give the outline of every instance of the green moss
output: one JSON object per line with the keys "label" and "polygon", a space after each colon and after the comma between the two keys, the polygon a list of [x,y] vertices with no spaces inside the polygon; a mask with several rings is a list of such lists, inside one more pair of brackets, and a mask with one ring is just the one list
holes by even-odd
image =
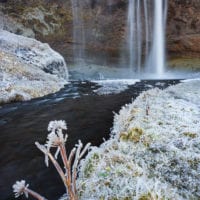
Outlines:
{"label": "green moss", "polygon": [[167,198],[161,197],[160,197],[157,195],[152,195],[152,193],[150,192],[146,194],[145,194],[138,198],[140,199],[137,200],[163,200]]}
{"label": "green moss", "polygon": [[120,139],[123,140],[127,141],[130,140],[128,141],[139,142],[141,138],[141,137],[143,134],[143,130],[140,128],[136,127],[131,129],[127,132],[124,132],[120,134]]}
{"label": "green moss", "polygon": [[197,134],[192,132],[184,132],[183,134],[188,137],[192,138],[196,138],[197,136]]}
{"label": "green moss", "polygon": [[106,172],[100,172],[98,175],[99,177],[106,178],[109,174]]}
{"label": "green moss", "polygon": [[160,125],[163,125],[163,122],[159,121],[158,124],[158,125],[162,126]]}
{"label": "green moss", "polygon": [[84,170],[84,174],[86,178],[89,178],[94,171],[95,170],[94,163],[98,162],[99,160],[99,155],[96,153],[93,154],[93,155],[88,161]]}

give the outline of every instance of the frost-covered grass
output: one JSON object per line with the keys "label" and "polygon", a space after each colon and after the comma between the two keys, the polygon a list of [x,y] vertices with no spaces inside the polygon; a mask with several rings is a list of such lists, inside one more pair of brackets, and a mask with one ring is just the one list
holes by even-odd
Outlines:
{"label": "frost-covered grass", "polygon": [[200,80],[196,80],[188,82],[182,83],[175,86],[171,86],[165,90],[153,89],[143,93],[132,103],[124,106],[114,118],[114,124],[111,139],[103,143],[99,148],[94,147],[81,164],[79,177],[77,182],[80,199],[109,200],[127,200],[131,199],[135,200],[160,199],[174,199],[178,200],[185,199],[192,199],[196,200],[200,199],[200,101]]}

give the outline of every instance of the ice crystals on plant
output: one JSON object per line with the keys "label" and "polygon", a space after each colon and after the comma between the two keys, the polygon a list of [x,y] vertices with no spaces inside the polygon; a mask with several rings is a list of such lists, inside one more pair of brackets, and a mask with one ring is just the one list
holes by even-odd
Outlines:
{"label": "ice crystals on plant", "polygon": [[16,182],[13,186],[13,191],[15,194],[15,198],[16,198],[24,194],[25,194],[26,198],[28,198],[28,192],[25,190],[28,188],[29,184],[26,184],[25,180],[20,180],[22,181],[16,181]]}
{"label": "ice crystals on plant", "polygon": [[59,130],[67,130],[67,126],[65,121],[63,120],[53,120],[55,121],[50,121],[48,127],[48,129],[47,130],[51,132],[55,132]]}
{"label": "ice crystals on plant", "polygon": [[42,145],[38,142],[35,142],[35,144],[39,150],[41,150],[45,155],[45,163],[48,168],[49,165],[48,158],[49,160],[48,155],[49,152],[45,146],[46,145]]}
{"label": "ice crystals on plant", "polygon": [[56,121],[51,121],[48,126],[48,131],[50,131],[50,132],[47,137],[47,140],[45,145],[40,145],[38,142],[36,145],[45,155],[45,162],[47,167],[49,165],[48,160],[48,153],[49,153],[51,148],[54,147],[58,148],[57,149],[54,157],[57,159],[57,157],[60,151],[60,146],[62,145],[64,146],[66,141],[67,141],[68,136],[66,133],[64,136],[63,131],[63,130],[67,130],[67,126],[65,121],[63,120],[54,120]]}
{"label": "ice crystals on plant", "polygon": [[60,150],[60,145],[65,145],[66,140],[67,142],[68,135],[66,134],[65,136],[62,131],[63,130],[67,130],[67,126],[65,121],[63,120],[56,121],[55,119],[55,121],[51,121],[48,126],[48,131],[52,131],[48,134],[47,139],[47,141],[45,145],[46,146],[48,151],[49,151],[51,147],[57,147],[57,150],[55,154],[55,158],[57,159],[58,154]]}

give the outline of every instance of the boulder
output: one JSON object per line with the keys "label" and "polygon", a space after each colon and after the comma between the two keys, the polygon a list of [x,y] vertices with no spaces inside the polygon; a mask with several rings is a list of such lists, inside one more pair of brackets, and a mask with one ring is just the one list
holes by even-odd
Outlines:
{"label": "boulder", "polygon": [[68,71],[63,57],[56,52],[51,49],[48,44],[44,44],[34,39],[27,38],[23,36],[19,36],[12,33],[6,31],[0,30],[0,89],[0,103],[6,103],[12,101],[16,101],[29,100],[33,98],[40,97],[48,94],[53,93],[59,90],[67,83],[68,77]]}
{"label": "boulder", "polygon": [[6,52],[8,52],[18,57],[22,62],[36,66],[44,71],[48,73],[54,74],[61,78],[68,79],[68,71],[63,57],[58,53],[51,49],[49,45],[47,44],[42,43],[34,39],[29,38],[22,36],[17,35],[9,32],[8,31],[0,30],[0,49]]}

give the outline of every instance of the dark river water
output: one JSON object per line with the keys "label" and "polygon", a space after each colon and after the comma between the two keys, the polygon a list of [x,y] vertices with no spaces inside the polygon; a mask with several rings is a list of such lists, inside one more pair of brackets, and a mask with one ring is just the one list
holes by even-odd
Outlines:
{"label": "dark river water", "polygon": [[[65,192],[64,187],[53,166],[46,168],[43,154],[35,147],[34,142],[37,141],[44,144],[47,134],[47,126],[49,121],[62,119],[67,121],[68,127],[68,135],[67,148],[69,151],[80,138],[83,143],[91,142],[94,145],[99,145],[103,142],[103,138],[108,139],[113,120],[114,112],[118,112],[124,104],[129,103],[139,95],[143,91],[156,86],[160,88],[164,88],[171,84],[177,83],[179,81],[152,81],[142,81],[135,84],[119,94],[101,95],[94,94],[93,90],[100,87],[90,82],[72,82],[58,93],[26,102],[20,103],[13,103],[5,105],[0,108],[0,195],[0,200],[14,199],[12,191],[12,185],[17,180],[25,179],[30,184],[30,188],[42,194],[50,200],[55,200]],[[20,199],[26,199],[24,197]]]}

